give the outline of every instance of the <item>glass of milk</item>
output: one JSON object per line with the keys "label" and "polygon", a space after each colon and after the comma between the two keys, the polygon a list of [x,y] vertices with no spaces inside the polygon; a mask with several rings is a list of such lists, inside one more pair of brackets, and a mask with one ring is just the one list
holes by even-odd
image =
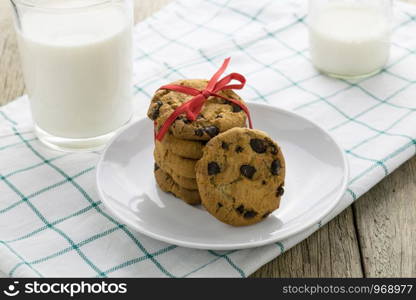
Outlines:
{"label": "glass of milk", "polygon": [[390,48],[392,5],[392,0],[309,0],[309,34],[311,59],[316,68],[327,75],[334,77],[348,79],[360,78],[373,75],[381,71],[389,58]]}
{"label": "glass of milk", "polygon": [[103,146],[116,131],[130,121],[132,114],[132,45],[133,5],[131,0],[11,0],[14,13],[18,42],[26,88],[30,99],[31,109],[37,135],[43,143],[56,149],[73,151],[80,150],[94,150]]}

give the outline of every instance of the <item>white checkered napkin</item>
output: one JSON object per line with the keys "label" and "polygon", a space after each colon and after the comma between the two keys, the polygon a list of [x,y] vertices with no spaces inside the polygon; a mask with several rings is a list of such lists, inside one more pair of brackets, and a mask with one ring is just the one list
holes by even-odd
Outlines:
{"label": "white checkered napkin", "polygon": [[230,70],[245,74],[249,83],[241,94],[244,99],[293,110],[317,122],[327,129],[339,140],[346,151],[351,169],[351,177],[348,191],[340,204],[332,214],[305,232],[284,241],[260,248],[236,251],[207,251],[187,249],[160,242],[136,233],[116,221],[103,206],[95,190],[94,169],[100,153],[78,154],[65,154],[44,148],[35,137],[31,123],[28,100],[24,97],[0,109],[0,271],[8,276],[165,277],[246,277],[264,264],[307,237],[349,205],[361,195],[416,153],[416,103],[413,98],[416,93],[416,40],[416,10],[411,6],[397,3],[391,59],[382,73],[371,78],[353,82],[331,79],[316,73],[309,59],[304,5],[307,1],[269,0],[184,0],[175,2],[136,27],[135,36],[135,69],[136,117],[143,116],[154,91],[163,84],[182,78],[207,78],[213,73],[227,56],[233,56]]}

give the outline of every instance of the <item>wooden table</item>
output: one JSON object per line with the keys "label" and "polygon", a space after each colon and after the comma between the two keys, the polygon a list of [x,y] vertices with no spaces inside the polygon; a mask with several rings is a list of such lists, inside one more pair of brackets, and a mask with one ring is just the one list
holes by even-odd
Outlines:
{"label": "wooden table", "polygon": [[[416,157],[406,163],[376,186],[340,215],[309,238],[258,270],[252,277],[416,277]],[[0,105],[5,104],[24,93],[24,86],[20,68],[15,36],[12,28],[11,17],[11,11],[8,5],[8,1],[0,0]],[[140,21],[172,0],[136,0],[136,21]]]}

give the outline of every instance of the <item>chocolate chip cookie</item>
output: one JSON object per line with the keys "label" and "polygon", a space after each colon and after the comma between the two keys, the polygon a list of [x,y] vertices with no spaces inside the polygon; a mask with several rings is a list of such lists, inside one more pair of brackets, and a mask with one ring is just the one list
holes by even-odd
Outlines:
{"label": "chocolate chip cookie", "polygon": [[198,190],[192,190],[186,189],[180,186],[173,181],[172,177],[161,169],[156,166],[155,171],[154,170],[156,180],[160,188],[165,192],[173,194],[174,196],[183,200],[187,203],[191,205],[197,205],[201,203],[200,196]]}
{"label": "chocolate chip cookie", "polygon": [[161,143],[172,152],[172,153],[185,158],[196,159],[200,159],[203,154],[203,149],[206,143],[207,142],[201,141],[196,141],[180,139],[174,137],[171,133],[167,133]]}
{"label": "chocolate chip cookie", "polygon": [[285,167],[285,161],[280,148],[266,133],[256,130],[240,128],[234,128],[223,133],[210,140],[205,147],[203,156],[196,166],[196,175],[202,203],[209,213],[224,223],[236,226],[241,226],[253,224],[265,219],[268,215],[279,207],[281,197],[284,193]]}
{"label": "chocolate chip cookie", "polygon": [[[220,98],[212,96],[208,98],[203,107],[201,113],[196,120],[192,122],[187,119],[185,115],[180,115],[176,121],[170,126],[169,131],[176,137],[181,139],[196,140],[208,140],[222,132],[235,127],[245,127],[247,116],[240,106],[234,104]],[[147,114],[150,119],[155,121],[157,132],[161,127],[176,108],[193,97],[179,92],[167,90],[158,90],[155,94],[152,100]],[[198,79],[193,79],[189,80],[182,80],[171,83],[173,84],[180,85],[194,88],[200,90],[205,89],[209,81]],[[232,89],[218,92],[219,95],[243,102],[243,101]]]}
{"label": "chocolate chip cookie", "polygon": [[195,167],[197,160],[190,159],[184,158],[174,154],[159,141],[155,141],[155,145],[154,156],[155,162],[164,170],[170,174],[176,174],[183,177],[190,178],[196,178]]}

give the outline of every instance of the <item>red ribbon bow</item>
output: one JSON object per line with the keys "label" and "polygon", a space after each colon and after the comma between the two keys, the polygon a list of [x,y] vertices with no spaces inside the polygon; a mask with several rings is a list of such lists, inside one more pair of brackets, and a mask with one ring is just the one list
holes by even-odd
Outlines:
{"label": "red ribbon bow", "polygon": [[[217,93],[224,90],[230,90],[234,89],[239,90],[245,86],[246,80],[243,75],[236,73],[232,73],[219,80],[220,76],[224,73],[229,63],[231,58],[226,58],[221,67],[213,76],[204,90],[199,90],[194,88],[172,84],[163,86],[159,90],[163,89],[180,92],[194,97],[177,108],[169,117],[165,122],[160,130],[156,135],[157,140],[161,141],[174,121],[182,114],[186,114],[186,117],[191,121],[195,121],[197,117],[200,113],[204,104],[208,97],[212,96],[220,98],[230,102],[240,107],[246,114],[248,118],[250,128],[252,128],[252,122],[248,108],[240,101],[224,97]],[[240,82],[240,84],[232,84],[228,85],[232,80],[236,80]]]}

